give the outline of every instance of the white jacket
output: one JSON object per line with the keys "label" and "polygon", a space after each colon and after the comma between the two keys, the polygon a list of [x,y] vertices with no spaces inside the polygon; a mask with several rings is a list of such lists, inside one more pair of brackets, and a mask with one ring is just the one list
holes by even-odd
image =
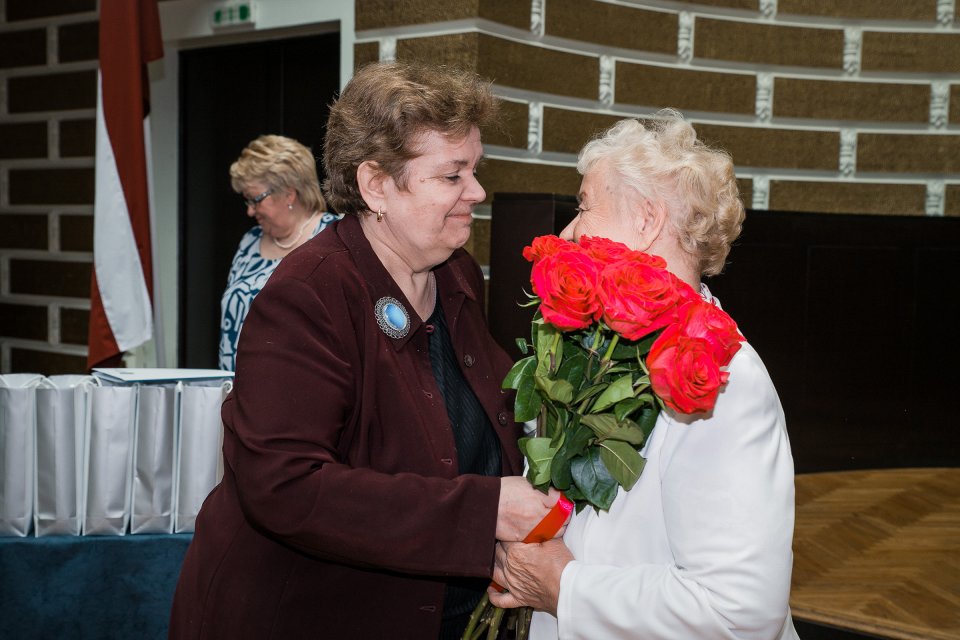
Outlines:
{"label": "white jacket", "polygon": [[711,415],[692,417],[663,411],[642,453],[648,459],[641,478],[629,493],[621,489],[609,512],[597,514],[589,507],[573,517],[563,538],[576,559],[563,570],[557,618],[537,611],[531,627],[531,640],[555,639],[730,640],[796,640],[788,604],[791,579],[794,512],[794,479],[793,462],[781,404],[768,374],[756,351],[745,342],[729,365],[730,378]]}

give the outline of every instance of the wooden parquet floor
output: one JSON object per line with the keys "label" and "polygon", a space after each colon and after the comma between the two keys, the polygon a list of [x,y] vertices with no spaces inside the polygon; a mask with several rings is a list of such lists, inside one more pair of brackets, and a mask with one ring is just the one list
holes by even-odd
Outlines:
{"label": "wooden parquet floor", "polygon": [[796,477],[796,519],[794,539],[794,564],[791,603],[794,618],[893,639],[916,640],[960,639],[960,468],[938,469],[899,469],[802,474]]}

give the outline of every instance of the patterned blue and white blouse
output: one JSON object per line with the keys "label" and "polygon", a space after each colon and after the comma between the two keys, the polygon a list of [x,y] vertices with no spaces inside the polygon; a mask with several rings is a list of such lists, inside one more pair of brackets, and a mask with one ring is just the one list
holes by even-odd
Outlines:
{"label": "patterned blue and white blouse", "polygon": [[[259,225],[250,229],[241,240],[233,260],[226,287],[221,300],[221,320],[218,364],[220,369],[234,371],[236,363],[236,352],[241,328],[255,296],[261,291],[281,260],[264,258],[259,251],[262,229]],[[339,218],[336,214],[325,212],[309,237],[313,237]]]}

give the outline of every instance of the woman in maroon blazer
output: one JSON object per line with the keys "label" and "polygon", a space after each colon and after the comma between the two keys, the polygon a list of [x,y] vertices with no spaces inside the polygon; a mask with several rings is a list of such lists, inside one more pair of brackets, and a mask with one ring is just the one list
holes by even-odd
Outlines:
{"label": "woman in maroon blazer", "polygon": [[491,576],[496,539],[519,540],[544,516],[557,498],[534,491],[524,478],[516,440],[521,433],[500,383],[512,363],[489,335],[483,313],[483,279],[477,263],[461,248],[469,238],[473,206],[486,198],[474,174],[482,155],[479,128],[491,118],[496,106],[488,85],[467,74],[393,63],[368,66],[355,75],[332,108],[325,141],[326,197],[345,218],[286,257],[254,302],[240,340],[234,391],[223,405],[225,477],[203,505],[174,597],[170,638],[457,638]]}

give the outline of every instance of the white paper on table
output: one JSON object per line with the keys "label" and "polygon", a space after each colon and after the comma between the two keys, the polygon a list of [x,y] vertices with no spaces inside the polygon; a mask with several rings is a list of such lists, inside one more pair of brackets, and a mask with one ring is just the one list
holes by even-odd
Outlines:
{"label": "white paper on table", "polygon": [[33,512],[36,421],[36,387],[43,381],[43,376],[38,374],[9,374],[0,376],[0,535],[25,537],[30,531]]}
{"label": "white paper on table", "polygon": [[203,380],[220,380],[233,378],[234,372],[215,369],[148,368],[93,368],[93,374],[108,384],[161,383],[174,383],[178,381]]}
{"label": "white paper on table", "polygon": [[83,449],[89,421],[89,388],[100,384],[94,377],[81,375],[55,375],[44,379],[36,392],[36,410],[37,414],[34,501],[34,530],[36,536],[57,535],[80,535],[83,513],[82,483],[83,479]]}
{"label": "white paper on table", "polygon": [[169,533],[173,531],[174,519],[173,503],[174,499],[173,482],[178,395],[178,385],[138,385],[137,413],[134,434],[134,451],[130,533]]}
{"label": "white paper on table", "polygon": [[177,485],[175,533],[193,532],[196,517],[204,500],[222,477],[222,448],[223,428],[220,415],[220,409],[223,401],[232,388],[232,381],[197,381],[182,385],[180,400],[180,417],[175,476]]}
{"label": "white paper on table", "polygon": [[83,497],[84,495],[85,509],[82,531],[83,535],[124,535],[129,524],[131,496],[134,424],[136,412],[137,388],[128,386],[104,386],[91,388],[91,418],[85,441]]}

